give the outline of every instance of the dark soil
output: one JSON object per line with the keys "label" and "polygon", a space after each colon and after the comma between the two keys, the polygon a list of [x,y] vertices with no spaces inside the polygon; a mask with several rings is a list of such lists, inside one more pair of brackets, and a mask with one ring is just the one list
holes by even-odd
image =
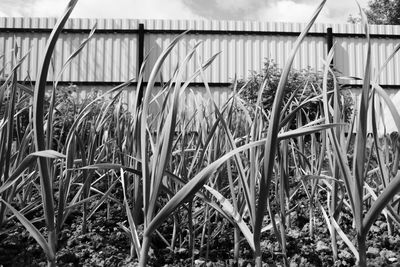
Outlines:
{"label": "dark soil", "polygon": [[[127,235],[117,223],[124,222],[127,226],[124,210],[115,205],[112,209],[108,219],[105,209],[99,210],[90,220],[87,233],[82,233],[81,220],[81,215],[78,211],[70,217],[60,235],[57,256],[57,266],[137,266],[137,259],[130,259],[130,243]],[[310,237],[309,224],[307,202],[304,198],[290,215],[291,223],[290,228],[287,232],[287,255],[290,266],[355,266],[354,256],[343,241],[338,236],[338,261],[333,260],[329,231],[321,214],[315,209],[314,233],[313,238]],[[0,266],[46,266],[46,258],[40,247],[21,224],[15,223],[6,227],[11,230],[0,233]],[[208,256],[204,247],[201,251],[195,248],[193,260],[194,266],[231,266],[233,262],[233,228],[228,222],[221,218],[210,221],[211,227]],[[392,236],[388,235],[388,228],[383,216],[370,230],[368,238],[368,258],[369,266],[400,266],[400,232],[396,227]],[[191,266],[192,259],[183,236],[184,246],[172,253],[155,234],[149,259],[149,266]],[[266,266],[283,266],[283,258],[276,238],[272,230],[264,233],[262,238],[263,260]],[[354,233],[350,214],[343,214],[340,225],[345,233],[354,241]],[[252,254],[250,248],[242,241],[240,266],[252,266]],[[169,230],[170,224],[166,223],[159,231],[164,233]],[[195,245],[199,248],[199,237],[196,236]],[[44,228],[40,229],[45,232]]]}

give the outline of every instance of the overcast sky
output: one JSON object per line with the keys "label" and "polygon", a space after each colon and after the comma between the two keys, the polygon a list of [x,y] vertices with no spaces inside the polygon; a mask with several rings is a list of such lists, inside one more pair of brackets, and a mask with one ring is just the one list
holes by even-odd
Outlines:
{"label": "overcast sky", "polygon": [[[250,20],[273,21],[306,22],[320,2],[320,0],[79,0],[71,16],[71,17],[92,18],[120,18],[143,19],[204,19],[227,20]],[[59,16],[63,11],[68,1],[66,0],[0,0],[0,16],[6,16],[55,17]],[[355,0],[328,0],[317,22],[340,23],[345,23],[350,14],[358,16],[358,8]],[[368,0],[358,0],[362,7],[366,7]]]}

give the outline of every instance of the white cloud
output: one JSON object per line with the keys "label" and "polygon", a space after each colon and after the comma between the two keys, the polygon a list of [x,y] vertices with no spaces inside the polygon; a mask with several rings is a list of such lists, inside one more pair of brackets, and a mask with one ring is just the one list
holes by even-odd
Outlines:
{"label": "white cloud", "polygon": [[28,1],[20,0],[1,0],[0,3],[0,15],[3,16],[26,16],[30,15],[30,12],[31,8],[36,4],[35,0]]}
{"label": "white cloud", "polygon": [[272,5],[259,11],[257,16],[259,20],[272,21],[278,21],[299,22],[307,21],[313,12],[313,6],[306,4],[296,3],[292,1],[286,1],[282,1],[276,2]]}
{"label": "white cloud", "polygon": [[[127,18],[138,19],[136,18],[155,19],[198,19],[207,18],[229,20],[249,20],[304,22],[308,20],[321,0],[204,0],[200,1],[196,0],[105,0],[80,0],[71,15],[72,17]],[[69,0],[0,0],[0,16],[11,16],[58,17],[63,11]],[[318,20],[320,22],[326,22],[345,23],[350,14],[354,15],[358,15],[358,9],[355,1],[343,0],[328,0]],[[367,4],[368,0],[359,0],[360,4],[365,7]]]}
{"label": "white cloud", "polygon": [[67,5],[68,1],[52,0],[37,0],[36,3],[29,11],[32,14],[29,16],[38,17],[57,17],[63,14],[64,11]]}
{"label": "white cloud", "polygon": [[[257,20],[276,21],[299,22],[307,22],[311,17],[319,3],[314,1],[307,2],[303,1],[299,2],[291,0],[281,0],[275,2],[267,7],[258,11],[257,16]],[[355,2],[346,0],[338,0],[334,1],[328,1],[322,10],[316,22],[335,23],[346,23],[350,14],[355,15],[359,14],[358,8]],[[365,7],[368,0],[362,0],[360,4]]]}
{"label": "white cloud", "polygon": [[[93,18],[125,18],[136,19],[140,18],[169,19],[192,19],[199,18],[185,6],[184,6],[180,0],[171,0],[167,1],[153,0],[139,1],[141,0],[116,0],[112,1],[106,0],[80,0],[77,4],[70,17]],[[58,16],[62,13],[66,5],[67,1],[53,0],[37,0],[37,4],[33,10],[32,9],[33,16]]]}
{"label": "white cloud", "polygon": [[[198,19],[202,17],[196,15],[186,6],[182,2],[182,0],[147,0],[143,1],[139,0],[79,0],[70,17],[97,18],[128,18],[135,19],[139,18],[154,19]],[[57,17],[61,15],[67,5],[68,0],[30,0],[28,5],[25,0],[0,0],[0,16],[14,16],[18,17],[22,16],[41,17]]]}

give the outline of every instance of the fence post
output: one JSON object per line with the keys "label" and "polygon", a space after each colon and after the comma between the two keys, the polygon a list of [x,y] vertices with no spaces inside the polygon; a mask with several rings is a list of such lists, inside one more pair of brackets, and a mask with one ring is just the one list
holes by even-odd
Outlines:
{"label": "fence post", "polygon": [[[327,52],[328,54],[331,49],[332,49],[333,45],[333,31],[331,27],[329,27],[328,26],[326,36],[327,48]],[[331,60],[330,65],[333,65],[333,58],[332,61]]]}
{"label": "fence post", "polygon": [[[139,24],[138,35],[138,60],[137,65],[137,77],[139,77],[140,69],[143,63],[144,59],[144,33],[145,35],[144,24],[142,23]],[[144,84],[140,83],[140,88],[137,88],[138,91],[137,108],[141,105],[143,96],[143,85]],[[139,83],[136,84],[139,86]]]}

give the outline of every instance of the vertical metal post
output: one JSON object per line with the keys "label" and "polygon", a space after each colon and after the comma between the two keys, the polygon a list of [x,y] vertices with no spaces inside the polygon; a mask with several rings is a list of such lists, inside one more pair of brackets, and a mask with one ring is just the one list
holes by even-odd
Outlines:
{"label": "vertical metal post", "polygon": [[[333,45],[333,31],[331,27],[328,27],[327,30],[326,38],[327,46],[327,52],[328,54],[331,49],[332,49]],[[332,61],[331,60],[330,65],[333,65],[333,58]]]}
{"label": "vertical metal post", "polygon": [[[144,33],[145,35],[144,24],[142,23],[139,24],[138,35],[138,52],[137,73],[137,77],[139,77],[140,69],[143,63],[144,59]],[[141,88],[137,88],[138,92],[137,105],[137,109],[141,105],[143,96],[143,85],[141,82],[140,87]]]}
{"label": "vertical metal post", "polygon": [[140,68],[143,62],[144,56],[144,24],[142,23],[139,24],[138,35],[138,73],[140,72]]}

